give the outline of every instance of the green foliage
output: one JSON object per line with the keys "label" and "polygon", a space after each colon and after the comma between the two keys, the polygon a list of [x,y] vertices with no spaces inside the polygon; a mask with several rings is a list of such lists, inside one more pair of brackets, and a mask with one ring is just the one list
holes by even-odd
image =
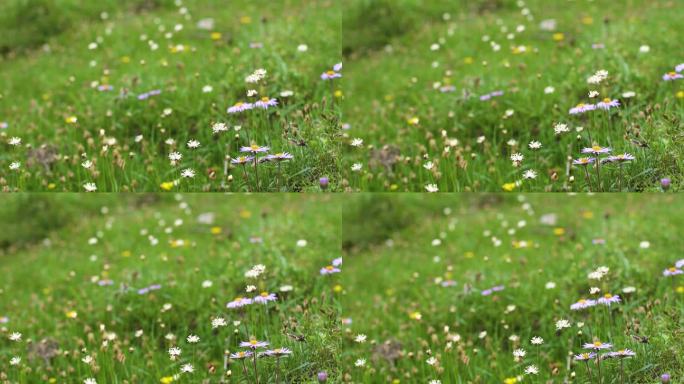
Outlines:
{"label": "green foliage", "polygon": [[[529,364],[539,367],[538,380],[560,382],[574,375],[579,383],[588,381],[584,365],[567,357],[584,351],[582,344],[598,340],[635,351],[636,357],[624,360],[625,383],[647,383],[667,372],[674,378],[684,375],[684,342],[677,336],[683,320],[684,283],[681,276],[665,277],[662,272],[682,257],[671,252],[684,244],[677,232],[684,223],[684,200],[677,195],[525,195],[484,198],[480,195],[422,195],[418,197],[390,196],[392,209],[412,213],[412,224],[390,235],[391,243],[367,248],[350,249],[345,255],[343,283],[347,290],[342,303],[345,314],[354,321],[345,327],[342,363],[352,382],[381,383],[396,380],[424,383],[437,378],[443,383],[498,383],[521,374]],[[569,306],[582,298],[596,299],[608,293],[621,296],[621,302],[608,307],[601,305],[573,312]],[[620,361],[607,359],[602,362],[604,382],[619,383]],[[345,202],[344,210],[354,212],[368,205],[368,198],[356,195]],[[356,218],[343,221],[343,233],[354,232],[360,221]],[[610,270],[599,280],[587,276],[602,265]],[[514,362],[513,350],[521,348],[528,352],[522,362]],[[560,319],[568,320],[573,326],[558,333],[555,324]],[[506,288],[484,296],[484,290],[501,285]],[[353,341],[357,334],[367,335],[368,343]],[[545,341],[538,347],[529,341],[537,335]],[[358,359],[367,360],[364,369],[353,365]],[[433,367],[426,362],[432,356],[438,361]],[[601,290],[599,294],[590,294],[592,286]],[[640,337],[648,337],[648,344],[639,343]],[[590,364],[596,381],[596,365]]]}
{"label": "green foliage", "polygon": [[[15,219],[14,235],[29,237],[39,224],[49,227],[48,241],[39,247],[15,248],[0,257],[0,315],[3,331],[0,341],[0,359],[7,361],[16,356],[22,358],[21,365],[0,367],[0,375],[14,383],[26,384],[52,379],[80,382],[91,376],[99,383],[128,382],[154,383],[179,373],[182,364],[194,364],[195,373],[182,375],[183,380],[194,382],[219,382],[224,375],[224,353],[242,350],[238,344],[253,337],[270,342],[271,348],[286,347],[294,352],[280,361],[281,382],[313,382],[319,371],[327,371],[332,382],[339,381],[340,306],[333,288],[340,275],[322,276],[318,270],[339,255],[340,207],[329,195],[265,195],[259,196],[208,194],[198,195],[60,194],[19,199],[13,195],[0,196],[3,218]],[[254,297],[264,291],[276,293],[279,299],[266,305],[256,303],[239,309],[227,309],[226,304],[238,296]],[[275,382],[276,359],[262,358],[258,360],[260,382]],[[252,369],[246,378],[239,360],[228,360],[232,381],[254,381]],[[244,274],[259,263],[267,269],[257,278],[248,278]],[[182,349],[181,357],[173,362],[166,351],[174,345]],[[22,342],[10,341],[5,332],[23,333]],[[228,325],[214,328],[211,320],[222,316]],[[139,294],[137,290],[159,283],[160,289]],[[185,340],[190,333],[201,338],[195,345]],[[14,217],[4,213],[20,211],[26,216]],[[93,358],[92,365],[81,360],[87,354]],[[304,247],[296,245],[301,238],[309,243]],[[255,292],[246,292],[247,285],[255,285]],[[56,346],[65,353],[51,355]],[[49,215],[40,220],[28,215]]]}

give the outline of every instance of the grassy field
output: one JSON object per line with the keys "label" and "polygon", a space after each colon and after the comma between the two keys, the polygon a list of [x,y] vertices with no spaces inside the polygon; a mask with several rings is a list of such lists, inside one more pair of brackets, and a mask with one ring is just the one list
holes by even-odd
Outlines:
{"label": "grassy field", "polygon": [[[255,349],[260,355],[256,361],[259,383],[318,383],[320,374],[333,383],[339,380],[340,327],[337,274],[324,275],[319,271],[340,256],[340,205],[329,195],[296,196],[272,194],[268,196],[230,195],[69,195],[54,196],[36,195],[3,196],[1,233],[9,233],[0,244],[0,380],[4,383],[256,383],[253,357],[243,360],[229,356],[248,349],[238,344],[253,339],[270,343],[267,347]],[[262,292],[274,293],[276,300],[233,308],[226,307],[237,297],[251,298],[266,297]],[[260,354],[286,347],[292,354],[279,357]],[[26,206],[41,207],[33,212]]]}
{"label": "grassy field", "polygon": [[[680,189],[684,155],[681,131],[684,124],[684,81],[678,72],[684,73],[679,36],[684,32],[680,19],[684,13],[681,1],[665,0],[588,1],[496,0],[469,1],[423,0],[348,0],[343,10],[343,50],[346,66],[343,113],[344,141],[344,188],[351,191],[660,191],[662,178],[669,188]],[[581,103],[600,107],[583,113],[571,114],[570,110]],[[594,153],[581,153],[595,146],[611,149],[609,153],[597,148]],[[572,164],[583,157],[590,158],[588,165]],[[662,77],[669,73],[677,79],[666,81]],[[605,99],[620,106],[603,105]]]}
{"label": "grassy field", "polygon": [[338,186],[339,139],[340,91],[336,80],[324,80],[320,76],[341,61],[341,6],[334,0],[233,1],[201,0],[105,0],[96,2],[81,0],[10,0],[0,3],[0,184],[3,191],[315,191],[322,186],[334,189]]}
{"label": "grassy field", "polygon": [[[678,232],[682,225],[682,198],[663,195],[582,196],[566,195],[464,195],[355,196],[344,209],[343,233],[345,253],[344,295],[342,299],[344,336],[342,361],[345,381],[361,383],[661,383],[668,374],[672,383],[681,383],[684,372],[682,331],[684,324],[684,284],[680,276],[663,275],[680,259],[684,242]],[[384,207],[390,216],[359,220],[376,207]],[[597,351],[604,358],[582,361],[574,356]],[[584,348],[585,343],[599,342],[613,345],[598,351]],[[574,310],[570,307],[579,302],[589,308]],[[621,355],[605,358],[604,353],[622,351]]]}

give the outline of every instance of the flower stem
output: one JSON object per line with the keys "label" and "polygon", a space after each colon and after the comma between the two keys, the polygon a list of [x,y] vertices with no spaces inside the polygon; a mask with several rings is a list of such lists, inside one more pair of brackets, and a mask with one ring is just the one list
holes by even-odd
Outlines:
{"label": "flower stem", "polygon": [[257,366],[257,354],[256,349],[253,354],[253,362],[255,374],[255,383],[258,384],[259,382]]}
{"label": "flower stem", "polygon": [[258,162],[258,158],[255,153],[254,160],[255,175],[256,181],[256,185],[255,189],[258,193],[259,189],[259,185],[258,168],[257,164]]}

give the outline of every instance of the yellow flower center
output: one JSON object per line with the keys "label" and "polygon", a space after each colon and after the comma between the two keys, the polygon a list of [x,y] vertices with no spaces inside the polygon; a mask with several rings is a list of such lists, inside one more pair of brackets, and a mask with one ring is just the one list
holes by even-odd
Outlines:
{"label": "yellow flower center", "polygon": [[608,293],[603,296],[607,299],[609,299],[613,297],[612,294]]}
{"label": "yellow flower center", "polygon": [[330,70],[325,73],[329,76],[335,75],[334,74],[336,73],[332,70]]}
{"label": "yellow flower center", "polygon": [[676,74],[676,72],[672,71],[673,72],[669,72],[668,74],[670,77],[674,77]]}
{"label": "yellow flower center", "polygon": [[253,345],[257,345],[258,341],[257,343],[257,340],[250,340],[250,344]]}
{"label": "yellow flower center", "polygon": [[577,106],[577,108],[580,108],[584,107],[585,104],[583,103],[579,103]]}
{"label": "yellow flower center", "polygon": [[242,102],[237,102],[235,105],[235,107],[239,107],[245,104]]}
{"label": "yellow flower center", "polygon": [[599,146],[592,146],[592,150],[595,151],[600,151],[602,148]]}
{"label": "yellow flower center", "polygon": [[325,267],[327,269],[325,270],[331,271],[335,268],[331,265],[330,265]]}
{"label": "yellow flower center", "polygon": [[263,297],[266,297],[270,294],[267,292],[262,292],[260,295]]}
{"label": "yellow flower center", "polygon": [[268,102],[270,99],[267,97],[262,97],[261,100],[263,102]]}
{"label": "yellow flower center", "polygon": [[669,270],[671,272],[675,272],[676,270],[676,268],[674,267],[670,267]]}
{"label": "yellow flower center", "polygon": [[609,98],[604,98],[603,101],[605,103],[610,103],[611,101],[611,99]]}
{"label": "yellow flower center", "polygon": [[587,302],[588,301],[584,299],[580,299],[578,302],[578,303],[583,304]]}
{"label": "yellow flower center", "polygon": [[259,148],[259,146],[257,145],[252,145],[249,147],[253,150],[258,150]]}
{"label": "yellow flower center", "polygon": [[602,342],[598,341],[596,341],[592,344],[596,347],[598,347],[602,346]]}

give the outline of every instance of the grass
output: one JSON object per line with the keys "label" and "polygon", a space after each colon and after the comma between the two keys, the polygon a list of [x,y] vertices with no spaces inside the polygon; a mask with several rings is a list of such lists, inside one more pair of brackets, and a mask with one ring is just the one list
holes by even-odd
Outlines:
{"label": "grass", "polygon": [[[252,361],[248,360],[248,374],[244,374],[240,360],[224,360],[224,354],[242,350],[237,343],[253,338],[268,341],[271,348],[287,347],[293,355],[279,359],[279,381],[300,383],[317,382],[318,372],[326,371],[331,382],[339,380],[339,304],[334,289],[338,276],[321,276],[318,270],[339,256],[340,206],[329,194],[295,197],[287,195],[120,195],[78,195],[84,210],[70,210],[76,195],[48,196],[51,206],[64,207],[64,214],[53,219],[68,220],[69,225],[56,225],[42,237],[5,248],[0,255],[0,353],[2,381],[14,383],[59,382],[81,383],[92,377],[97,383],[170,382],[255,383]],[[255,296],[264,290],[277,294],[277,300],[266,305],[254,304],[236,309],[226,308],[226,304],[239,295]],[[260,383],[276,383],[275,358],[258,359]],[[39,195],[3,196],[2,207],[21,205],[26,200],[39,204],[46,197]],[[265,265],[265,272],[255,279],[244,274],[259,263]],[[177,360],[171,360],[167,350],[176,345],[183,351]],[[223,317],[227,325],[212,328],[213,319]],[[137,290],[158,284],[162,287],[142,294]],[[193,365],[194,373],[180,373],[182,365]],[[8,339],[14,331],[22,334],[20,342]],[[190,334],[200,336],[196,344],[185,340]],[[14,356],[22,359],[17,366],[8,364]],[[248,285],[256,286],[255,292],[244,293]],[[3,231],[16,224],[3,223]],[[22,217],[16,223],[32,218]]]}
{"label": "grass", "polygon": [[[320,75],[341,60],[340,4],[327,0],[248,1],[138,0],[92,2],[80,0],[42,1],[11,0],[0,5],[2,15],[0,73],[0,185],[4,191],[195,191],[277,192],[320,191],[320,178],[329,178],[329,189],[337,190],[340,103],[335,101],[336,82],[321,80]],[[269,154],[287,152],[293,156],[292,160],[248,163],[244,166],[231,163],[242,155],[239,148],[253,144],[270,147]],[[240,101],[254,102],[263,97],[276,98],[278,106],[228,115],[227,109]],[[261,68],[268,74],[257,83],[246,83],[246,77]],[[214,125],[223,122],[227,130],[213,133]],[[171,161],[169,154],[180,153],[181,160]],[[199,148],[189,148],[188,141],[199,141]],[[258,91],[258,95],[247,97],[248,90]],[[159,90],[161,94],[149,96],[147,92]]]}
{"label": "grass", "polygon": [[[439,380],[443,383],[548,383],[553,382],[598,383],[598,367],[594,360],[588,362],[594,378],[590,381],[585,364],[572,359],[572,355],[587,351],[581,345],[597,340],[634,351],[636,356],[624,359],[624,382],[620,376],[620,359],[601,360],[602,383],[656,383],[667,372],[678,383],[684,375],[682,334],[684,289],[680,276],[666,277],[662,272],[682,257],[677,252],[684,244],[678,235],[682,206],[679,196],[655,195],[588,196],[564,195],[482,195],[462,194],[457,197],[444,195],[356,196],[344,208],[343,240],[347,245],[343,285],[345,289],[342,301],[345,340],[342,344],[344,375],[347,382],[382,383],[409,383]],[[390,199],[395,209],[411,213],[414,221],[381,239],[369,239],[346,230],[360,220],[354,208],[383,202]],[[621,303],[573,311],[569,307],[583,297],[596,299],[608,293],[621,296]],[[592,280],[587,275],[604,265],[610,271],[599,280]],[[368,231],[376,222],[378,232],[385,231],[381,220],[365,220]],[[556,322],[561,319],[569,320],[571,327],[557,331]],[[527,354],[516,363],[512,351],[524,349]],[[538,367],[538,375],[522,373],[530,364]],[[487,289],[501,285],[506,288],[485,295]],[[542,337],[542,345],[532,345],[532,337]],[[366,335],[366,342],[355,341],[359,335]],[[590,294],[592,286],[601,290]]]}
{"label": "grass", "polygon": [[[459,2],[407,0],[391,1],[352,0],[343,9],[343,51],[345,55],[344,145],[343,184],[346,191],[525,191],[660,191],[662,178],[670,178],[672,189],[679,189],[684,160],[681,132],[684,114],[683,80],[663,81],[662,76],[684,60],[678,54],[677,36],[682,33],[680,5],[669,0],[591,1],[523,1],[463,1]],[[593,144],[612,148],[612,155],[627,153],[635,157],[634,161],[587,167],[589,181],[582,166],[573,166],[570,161],[585,156],[580,150]],[[608,111],[597,110],[573,116],[567,112],[579,103],[595,103],[605,98],[617,99],[621,105]],[[599,70],[606,70],[609,76],[598,85],[588,84],[587,79]],[[554,128],[559,123],[566,124],[570,131],[555,135]],[[479,97],[501,90],[504,95],[483,100]],[[525,157],[516,165],[509,158],[517,152]],[[555,28],[541,28],[544,20],[554,20]],[[537,151],[527,146],[534,140],[542,144]],[[597,98],[588,98],[589,91],[599,91]]]}

